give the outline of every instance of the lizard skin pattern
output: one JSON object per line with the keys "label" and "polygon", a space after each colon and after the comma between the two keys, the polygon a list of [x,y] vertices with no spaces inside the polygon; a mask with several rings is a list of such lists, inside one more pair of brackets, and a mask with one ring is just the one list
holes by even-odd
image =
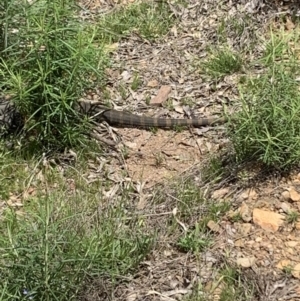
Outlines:
{"label": "lizard skin pattern", "polygon": [[88,112],[89,117],[91,114],[95,120],[100,122],[105,121],[111,125],[117,125],[125,127],[134,127],[149,128],[153,127],[164,128],[170,128],[176,126],[189,126],[198,127],[220,123],[224,123],[226,118],[214,117],[195,118],[189,119],[157,118],[153,117],[143,116],[138,115],[127,112],[111,109],[102,105],[94,104],[89,104],[85,103],[83,107],[81,104],[81,106],[84,112]]}

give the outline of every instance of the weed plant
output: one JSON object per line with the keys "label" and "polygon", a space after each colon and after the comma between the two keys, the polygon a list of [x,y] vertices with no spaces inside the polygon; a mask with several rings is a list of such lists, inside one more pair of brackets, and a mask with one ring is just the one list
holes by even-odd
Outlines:
{"label": "weed plant", "polygon": [[207,74],[215,78],[217,78],[237,72],[241,69],[242,65],[242,61],[241,57],[237,54],[227,49],[226,50],[222,50],[214,51],[211,57],[205,62],[204,62],[203,66]]}
{"label": "weed plant", "polygon": [[299,82],[299,56],[295,45],[299,45],[299,37],[296,30],[294,34],[290,34],[283,31],[271,32],[270,38],[265,44],[265,49],[261,58],[255,63],[264,71],[258,76],[254,76],[244,79],[240,86],[241,98],[241,109],[231,120],[228,133],[232,141],[239,162],[244,161],[255,161],[278,170],[286,170],[300,163],[300,105]]}
{"label": "weed plant", "polygon": [[[111,208],[87,217],[87,212],[92,213],[91,199],[89,199],[89,208],[82,205],[88,203],[79,196],[68,200],[69,204],[65,204],[65,199],[63,194],[53,192],[52,196],[40,197],[31,200],[31,205],[22,216],[18,215],[12,210],[6,210],[1,222],[0,233],[0,275],[1,279],[0,288],[0,300],[58,300],[62,301],[77,300],[84,287],[90,279],[99,280],[105,278],[114,281],[119,275],[123,275],[136,268],[138,263],[148,254],[151,246],[152,238],[141,232],[135,223],[124,223],[124,214],[121,208]],[[135,229],[133,234],[131,226]]]}
{"label": "weed plant", "polygon": [[229,132],[237,157],[238,161],[250,160],[254,160],[262,163],[274,168],[282,170],[290,167],[300,162],[300,95],[298,89],[298,85],[294,75],[294,68],[289,68],[279,65],[273,65],[267,73],[257,78],[249,79],[242,89],[242,110],[234,116],[229,127]]}
{"label": "weed plant", "polygon": [[77,144],[82,138],[82,134],[85,130],[86,125],[74,110],[74,105],[86,89],[92,88],[95,83],[99,84],[103,78],[103,71],[108,61],[100,43],[94,44],[95,31],[91,26],[87,26],[78,18],[76,3],[72,0],[35,1],[9,0],[0,3],[0,26],[1,30],[0,43],[1,56],[0,61],[0,88],[3,93],[11,95],[15,106],[20,113],[25,124],[24,131],[26,140],[43,147],[63,147]]}

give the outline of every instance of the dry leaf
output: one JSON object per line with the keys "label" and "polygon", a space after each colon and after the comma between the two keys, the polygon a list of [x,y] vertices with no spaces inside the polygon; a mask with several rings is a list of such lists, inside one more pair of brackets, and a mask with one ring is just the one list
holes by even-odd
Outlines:
{"label": "dry leaf", "polygon": [[150,104],[153,105],[159,105],[166,101],[167,100],[169,95],[171,91],[171,86],[162,86],[155,97],[151,99]]}

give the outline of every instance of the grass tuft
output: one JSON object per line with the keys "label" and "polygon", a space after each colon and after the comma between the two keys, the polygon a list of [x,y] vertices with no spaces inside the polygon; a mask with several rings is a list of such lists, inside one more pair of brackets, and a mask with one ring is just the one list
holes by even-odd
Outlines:
{"label": "grass tuft", "polygon": [[0,271],[1,277],[0,290],[2,294],[1,300],[7,300],[29,298],[36,300],[74,300],[88,279],[97,279],[105,276],[113,280],[119,275],[123,275],[136,268],[138,264],[148,253],[153,239],[148,235],[144,234],[137,224],[125,222],[121,208],[111,208],[95,214],[88,220],[87,212],[93,213],[92,208],[82,208],[83,198],[78,196],[73,199],[68,199],[69,204],[65,203],[62,195],[51,192],[51,196],[37,197],[31,210],[27,207],[26,214],[20,217],[11,209],[6,210],[4,218],[1,222],[1,229],[0,248],[1,252]]}
{"label": "grass tuft", "polygon": [[281,66],[274,66],[269,72],[255,79],[250,79],[247,83],[242,96],[242,110],[233,117],[228,132],[233,144],[237,157],[238,161],[251,160],[255,160],[268,166],[278,169],[285,169],[290,167],[295,164],[299,163],[300,157],[300,95],[298,91],[298,84],[291,70],[286,69]]}
{"label": "grass tuft", "polygon": [[0,13],[0,28],[3,32],[1,43],[0,76],[1,81],[0,88],[4,93],[12,96],[12,100],[20,113],[24,124],[24,143],[33,145],[33,149],[40,148],[44,150],[50,147],[63,147],[77,145],[82,138],[82,133],[86,132],[87,124],[74,110],[74,104],[83,94],[86,89],[92,88],[95,82],[101,83],[104,77],[104,69],[109,62],[103,50],[102,44],[95,45],[95,29],[88,25],[84,25],[76,16],[77,8],[73,0],[37,1],[31,2],[14,0],[9,2],[5,1],[3,9]]}
{"label": "grass tuft", "polygon": [[167,3],[161,2],[157,3],[151,2],[140,3],[132,4],[127,7],[124,7],[101,19],[98,24],[98,31],[97,35],[100,40],[106,43],[112,43],[117,41],[133,32],[135,32],[144,38],[149,40],[153,40],[166,34],[174,22],[171,12]]}
{"label": "grass tuft", "polygon": [[223,76],[232,74],[241,70],[242,66],[242,60],[240,56],[227,49],[228,50],[219,50],[213,53],[210,59],[205,62],[203,67],[206,71],[207,74],[215,78],[218,78]]}
{"label": "grass tuft", "polygon": [[293,211],[293,210],[289,212],[288,211],[287,218],[287,222],[292,224],[296,222],[297,222],[297,221],[299,217],[299,213],[297,211]]}
{"label": "grass tuft", "polygon": [[218,270],[214,275],[214,279],[203,291],[203,288],[195,289],[192,294],[183,299],[186,301],[200,301],[211,300],[230,301],[232,300],[239,301],[253,300],[254,296],[254,285],[249,283],[246,277],[242,277],[243,274],[241,270],[225,262]]}
{"label": "grass tuft", "polygon": [[181,234],[177,242],[177,246],[181,251],[188,252],[190,251],[196,254],[198,254],[211,245],[212,238],[212,234],[207,225],[209,221],[218,222],[221,216],[223,216],[226,212],[230,210],[231,204],[225,201],[217,203],[204,197],[203,192],[193,181],[187,180],[176,187],[177,194],[175,198],[179,201],[176,206],[178,210],[178,219],[183,223],[189,225],[185,232]]}
{"label": "grass tuft", "polygon": [[194,253],[198,254],[206,248],[210,246],[212,242],[210,237],[203,230],[197,222],[194,229],[189,231],[183,236],[179,238],[177,245],[179,249],[185,252],[189,252],[190,251]]}

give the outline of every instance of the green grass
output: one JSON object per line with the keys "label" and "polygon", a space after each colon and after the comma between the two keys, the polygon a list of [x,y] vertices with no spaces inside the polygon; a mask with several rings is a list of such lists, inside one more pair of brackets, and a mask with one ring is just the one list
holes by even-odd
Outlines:
{"label": "green grass", "polygon": [[284,274],[288,277],[291,277],[292,276],[293,268],[294,267],[287,265],[289,266],[284,266],[282,270]]}
{"label": "green grass", "polygon": [[218,217],[227,212],[230,208],[230,204],[226,202],[221,202],[217,203],[207,199],[204,195],[202,189],[194,184],[191,180],[187,180],[180,184],[177,183],[177,188],[176,190],[178,194],[177,197],[180,200],[177,205],[178,209],[184,213],[179,217],[184,220],[190,220],[192,216],[196,213],[194,209],[204,206],[205,210],[204,215],[200,223],[202,226],[206,226],[207,222],[211,220],[217,221]]}
{"label": "green grass", "polygon": [[220,301],[243,300],[251,300],[252,296],[251,295],[251,288],[249,291],[249,284],[245,283],[242,283],[240,278],[242,271],[239,271],[237,268],[232,266],[226,265],[224,268],[219,271],[223,284],[222,290],[220,296]]}
{"label": "green grass", "polygon": [[135,73],[133,79],[133,80],[131,84],[131,88],[133,91],[137,91],[140,86],[142,85],[142,81],[140,77],[137,73]]}
{"label": "green grass", "polygon": [[298,165],[300,161],[300,138],[300,99],[298,78],[299,74],[299,63],[297,57],[297,47],[295,47],[299,42],[299,38],[296,34],[293,36],[280,33],[275,34],[271,33],[271,39],[265,43],[265,50],[262,57],[256,63],[260,63],[263,71],[259,76],[252,76],[244,77],[240,84],[241,106],[240,111],[231,118],[228,129],[228,134],[233,144],[238,162],[247,161],[255,161],[268,167],[280,170],[286,170]]}
{"label": "green grass", "polygon": [[[4,32],[0,37],[0,77],[1,81],[0,88],[4,93],[12,96],[12,101],[20,113],[23,126],[21,146],[34,153],[38,150],[46,151],[73,147],[79,144],[86,144],[84,134],[90,130],[90,123],[74,110],[76,102],[83,96],[85,91],[94,89],[96,85],[101,86],[105,79],[104,71],[110,64],[108,49],[108,44],[131,33],[137,33],[146,39],[153,40],[166,34],[175,20],[172,16],[167,4],[150,2],[133,4],[115,11],[100,18],[95,26],[80,21],[76,16],[78,8],[73,0],[39,1],[30,4],[25,1],[20,5],[19,0],[14,0],[10,2],[4,2],[0,14],[0,29]],[[135,73],[131,87],[134,92],[142,85],[142,79]],[[122,97],[126,98],[127,87],[120,86]],[[14,30],[18,26],[18,31]]]}
{"label": "green grass", "polygon": [[197,222],[194,228],[190,230],[179,238],[177,245],[180,250],[186,252],[190,252],[190,251],[196,254],[198,254],[207,248],[212,244],[212,237],[209,236],[206,232],[204,227],[201,227]]}
{"label": "green grass", "polygon": [[208,159],[210,160],[203,166],[202,171],[202,178],[204,182],[216,182],[222,179],[224,176],[226,172],[226,170],[223,165],[222,158],[217,155],[215,155]]}
{"label": "green grass", "polygon": [[233,52],[227,49],[224,50],[222,49],[216,51],[215,52],[214,50],[211,56],[207,61],[203,63],[203,65],[202,69],[204,69],[206,74],[207,74],[215,78],[219,78],[223,76],[232,74],[241,70],[242,66],[242,60],[239,54]]}
{"label": "green grass", "polygon": [[[153,188],[153,205],[161,205],[164,221],[148,227],[147,213],[135,212],[136,197],[131,186],[124,182],[116,184],[109,181],[105,163],[93,182],[89,182],[89,165],[99,167],[99,149],[88,144],[83,135],[89,128],[89,123],[74,112],[73,105],[87,89],[93,89],[96,78],[97,84],[105,82],[104,70],[110,63],[107,51],[109,44],[134,34],[150,41],[165,36],[176,21],[167,3],[144,2],[132,4],[116,10],[97,20],[95,27],[82,24],[74,17],[75,7],[73,1],[39,1],[24,8],[16,5],[16,0],[0,11],[0,25],[5,38],[0,41],[1,60],[0,65],[1,89],[11,94],[25,121],[24,141],[32,146],[31,154],[40,148],[48,154],[48,150],[54,145],[58,148],[70,147],[77,152],[77,160],[64,164],[63,160],[50,160],[46,157],[19,156],[16,152],[8,153],[0,142],[0,200],[6,203],[0,222],[0,300],[75,300],[96,282],[107,281],[114,289],[122,280],[134,277],[141,262],[167,242],[175,250],[190,253],[196,258],[214,243],[214,235],[206,225],[211,220],[218,223],[232,204],[210,200],[204,193],[203,188],[190,179],[177,181],[161,191],[160,196]],[[300,101],[298,87],[299,66],[293,51],[289,46],[292,37],[284,38],[272,33],[261,58],[254,64],[260,64],[262,71],[259,76],[250,76],[247,72],[240,81],[241,101],[240,111],[234,115],[228,126],[228,132],[238,161],[253,160],[278,169],[284,169],[299,163]],[[221,283],[220,301],[251,300],[252,289],[240,270],[226,263],[215,266],[217,278],[214,289]],[[215,80],[241,71],[243,66],[242,55],[228,49],[220,48],[210,51],[210,56],[206,62],[200,62],[205,72]],[[219,156],[212,156],[202,172],[203,183],[215,183],[227,176],[227,169]],[[219,40],[224,43],[230,30],[237,36],[241,35],[248,25],[249,19],[224,22],[218,28]],[[190,296],[186,296],[185,301],[209,300],[215,290],[205,295],[201,282]],[[142,85],[143,81],[140,74],[134,72],[130,88],[136,92]],[[124,100],[128,97],[127,87],[119,82],[119,92]],[[298,213],[290,212],[287,216],[287,222],[294,223],[298,220]],[[110,91],[103,88],[104,98],[109,105]],[[162,155],[156,157],[157,168],[163,164]],[[16,21],[20,30],[12,35],[11,30],[16,27]],[[241,217],[237,215],[231,218],[231,222],[239,221]],[[124,158],[130,155],[126,148],[122,150]],[[173,104],[169,101],[166,106],[172,111]],[[161,215],[151,212],[150,219]],[[186,98],[183,102],[192,103],[192,99]],[[159,233],[166,240],[158,241]],[[120,184],[121,190],[114,190]],[[113,190],[114,196],[108,197]],[[34,193],[26,195],[29,190]]]}
{"label": "green grass", "polygon": [[213,281],[210,289],[206,289],[204,293],[202,286],[194,290],[191,295],[187,296],[183,301],[199,301],[214,300],[214,295],[216,295],[216,299],[223,301],[242,301],[253,300],[254,292],[254,288],[248,283],[246,278],[241,277],[243,272],[237,268],[231,265],[227,264],[223,264],[215,273],[214,281]]}
{"label": "green grass", "polygon": [[297,221],[299,217],[299,213],[296,211],[290,211],[289,213],[288,211],[287,218],[288,219],[286,219],[288,223],[293,223],[297,222]]}
{"label": "green grass", "polygon": [[[109,201],[103,197],[103,191],[110,190],[113,184],[99,176],[98,180],[88,185],[86,183],[88,168],[88,162],[92,163],[92,151],[79,153],[77,160],[73,165],[65,166],[62,175],[60,166],[52,163],[46,159],[40,158],[25,160],[3,151],[1,166],[3,188],[1,198],[7,200],[16,195],[18,202],[24,204],[19,210],[12,206],[6,208],[2,215],[0,229],[0,269],[1,279],[6,279],[0,284],[1,300],[19,299],[32,297],[39,300],[76,300],[86,287],[91,288],[93,281],[101,281],[105,279],[113,285],[118,285],[120,279],[134,273],[143,259],[153,250],[157,232],[162,231],[161,226],[146,228],[146,220],[127,210],[132,206],[131,189],[122,189],[122,193],[116,195],[113,200]],[[196,254],[209,247],[213,239],[206,226],[206,222],[210,219],[217,221],[230,207],[226,203],[217,204],[205,199],[200,189],[189,180],[177,185],[174,192],[178,201],[178,218],[191,230],[179,236],[176,247],[185,252],[192,252]],[[181,227],[172,216],[170,222],[163,231],[169,231],[171,240],[174,235],[173,230],[179,231]],[[24,200],[20,197],[27,188],[31,188],[36,192]],[[93,165],[98,161],[96,156]],[[194,225],[194,220],[200,221]],[[13,173],[13,177],[7,176]]]}
{"label": "green grass", "polygon": [[[9,5],[6,1],[4,9],[0,14],[0,26],[3,30],[3,38],[4,46],[1,50],[0,70],[1,88],[4,93],[11,95],[14,103],[20,113],[25,124],[23,132],[23,144],[28,145],[36,150],[40,149],[44,151],[50,148],[60,148],[77,145],[83,141],[82,134],[88,131],[88,125],[74,110],[74,103],[81,97],[84,90],[93,88],[95,79],[100,84],[104,78],[103,70],[108,64],[108,59],[103,49],[103,44],[98,43],[96,48],[95,41],[95,29],[89,25],[85,25],[75,17],[77,10],[76,6],[72,0],[65,1],[57,0],[49,2],[39,1],[30,4],[25,1],[20,5],[18,0],[13,0]],[[18,26],[18,31],[13,30]]]}
{"label": "green grass", "polygon": [[300,159],[300,142],[299,138],[300,132],[300,96],[298,90],[298,84],[295,78],[295,73],[282,66],[271,66],[269,71],[258,78],[250,79],[247,84],[243,89],[242,96],[242,110],[234,116],[229,127],[229,135],[231,139],[239,161],[248,160],[254,160],[277,169],[286,169],[298,163]]}
{"label": "green grass", "polygon": [[198,254],[202,251],[210,246],[212,242],[212,234],[206,225],[210,220],[217,222],[230,208],[230,204],[227,202],[216,202],[206,198],[203,194],[202,189],[198,187],[189,179],[180,183],[180,180],[175,183],[176,187],[174,187],[174,198],[177,200],[176,205],[177,211],[176,218],[172,218],[173,222],[170,229],[171,232],[177,229],[182,229],[181,222],[188,227],[179,235],[177,242],[177,247],[182,251],[187,252],[191,252]]}
{"label": "green grass", "polygon": [[[59,168],[43,167],[41,162],[38,166],[33,162],[27,164],[31,170],[34,164],[39,171],[39,178],[43,177],[46,182],[39,182],[36,174],[32,179],[29,174],[21,176],[20,180],[25,178],[24,186],[30,183],[33,187],[37,186],[35,195],[26,200],[18,200],[25,205],[21,209],[23,215],[17,214],[14,207],[7,207],[1,217],[0,236],[0,274],[2,280],[0,284],[1,300],[20,300],[25,297],[24,293],[27,292],[27,297],[31,296],[38,300],[77,300],[78,296],[91,279],[100,279],[104,277],[112,282],[119,277],[135,270],[139,263],[150,251],[154,238],[154,233],[145,232],[135,217],[130,218],[125,208],[129,200],[125,190],[115,206],[106,205],[102,195],[101,179],[88,187],[80,173],[74,172],[74,168],[69,167],[66,173],[69,179],[73,179],[77,190],[72,190],[68,185],[65,178],[61,176]],[[11,183],[7,183],[5,191],[15,193],[16,187]],[[18,178],[25,168],[20,163],[19,172],[15,169],[14,175]],[[8,163],[3,174],[7,174],[14,165],[9,168]]]}
{"label": "green grass", "polygon": [[156,39],[166,34],[175,21],[174,17],[172,15],[168,5],[164,2],[142,2],[131,4],[126,7],[121,8],[103,18],[100,19],[98,23],[98,31],[97,36],[99,40],[108,43],[116,42],[122,38],[131,34],[136,33],[145,39],[152,40]]}
{"label": "green grass", "polygon": [[267,66],[272,66],[272,64],[276,63],[276,62],[280,64],[280,61],[286,57],[290,60],[291,59],[290,55],[294,56],[292,49],[289,46],[289,42],[295,38],[291,35],[289,35],[282,33],[273,33],[271,29],[270,34],[270,38],[265,44],[265,48],[262,59],[260,60]]}

